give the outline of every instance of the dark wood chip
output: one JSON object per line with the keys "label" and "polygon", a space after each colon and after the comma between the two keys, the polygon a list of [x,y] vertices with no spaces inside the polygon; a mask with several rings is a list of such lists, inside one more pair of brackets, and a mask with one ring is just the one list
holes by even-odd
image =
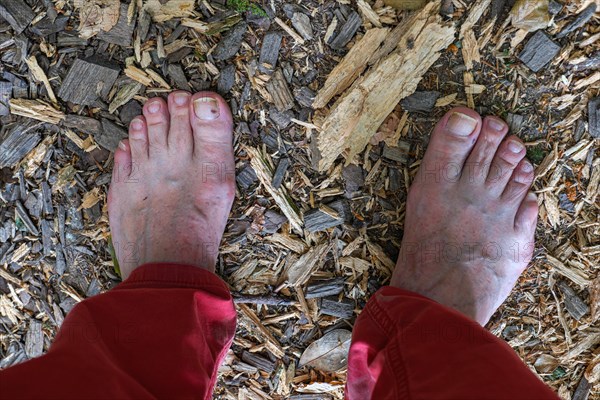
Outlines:
{"label": "dark wood chip", "polygon": [[555,37],[558,39],[560,39],[568,35],[587,23],[592,17],[596,11],[597,7],[597,3],[592,3],[582,11],[572,22],[565,26],[561,32]]}
{"label": "dark wood chip", "polygon": [[339,50],[343,49],[350,41],[354,36],[362,24],[362,20],[359,14],[352,10],[347,17],[343,24],[339,33],[332,38],[328,44],[333,48]]}
{"label": "dark wood chip", "polygon": [[225,95],[229,93],[235,83],[236,67],[234,64],[230,64],[223,68],[220,72],[217,83],[217,90],[221,95]]}
{"label": "dark wood chip", "polygon": [[257,176],[253,168],[249,164],[236,174],[236,181],[240,188],[240,189],[245,190],[249,189],[257,180]]}
{"label": "dark wood chip", "polygon": [[23,0],[5,0],[0,2],[0,14],[12,27],[16,34],[22,33],[33,20],[35,15],[27,3]]}
{"label": "dark wood chip", "polygon": [[99,137],[95,137],[96,142],[100,145],[106,149],[110,151],[115,151],[120,141],[127,138],[128,134],[126,130],[122,127],[107,119],[102,119],[101,123],[102,127],[102,133]]}
{"label": "dark wood chip", "polygon": [[77,59],[70,69],[61,86],[58,94],[63,100],[78,104],[89,105],[93,105],[98,98],[106,98],[112,87],[119,75],[121,69],[115,64],[96,56],[85,59]]}
{"label": "dark wood chip", "polygon": [[600,138],[600,97],[598,97],[593,99],[589,100],[588,107],[588,120],[589,132],[592,137],[596,138]]}
{"label": "dark wood chip", "polygon": [[121,2],[119,18],[117,24],[107,32],[101,31],[98,35],[99,39],[110,43],[125,47],[131,46],[134,27],[134,21],[130,25],[128,22],[128,9],[129,5]]}
{"label": "dark wood chip", "polygon": [[312,108],[312,104],[316,95],[316,93],[306,86],[302,86],[294,89],[294,96],[297,102],[302,106],[308,108]]}
{"label": "dark wood chip", "polygon": [[310,232],[318,232],[337,226],[342,225],[350,215],[349,207],[346,201],[342,200],[337,200],[325,206],[332,209],[337,213],[337,217],[331,215],[330,213],[324,212],[322,208],[318,208],[307,211],[304,215],[305,228]]}
{"label": "dark wood chip", "polygon": [[592,386],[586,378],[585,376],[582,376],[572,397],[572,400],[588,400],[590,392]]}
{"label": "dark wood chip", "polygon": [[71,16],[62,15],[54,19],[47,16],[43,18],[30,27],[30,30],[37,35],[44,37],[60,32],[64,31]]}
{"label": "dark wood chip", "polygon": [[190,88],[189,83],[184,72],[182,67],[177,64],[169,64],[168,69],[168,75],[171,80],[171,84],[176,88],[182,90],[189,90]]}
{"label": "dark wood chip", "polygon": [[251,353],[244,350],[242,353],[242,360],[248,364],[257,368],[270,374],[275,370],[275,363],[255,353]]}
{"label": "dark wood chip", "polygon": [[529,68],[536,73],[553,60],[560,50],[560,46],[550,39],[546,34],[541,31],[538,31],[531,37],[518,57]]}
{"label": "dark wood chip", "polygon": [[240,22],[232,28],[222,39],[218,44],[212,54],[213,58],[218,61],[223,61],[232,58],[238,52],[241,47],[243,37],[246,32],[248,25],[244,22]]}
{"label": "dark wood chip", "polygon": [[576,293],[567,283],[563,281],[559,281],[558,286],[564,297],[564,301],[565,307],[569,314],[574,318],[579,321],[583,316],[589,312],[589,307]]}
{"label": "dark wood chip", "polygon": [[304,39],[309,40],[313,40],[313,31],[311,23],[310,17],[304,13],[300,12],[297,12],[292,15],[291,21],[293,26],[296,30]]}
{"label": "dark wood chip", "polygon": [[407,164],[408,158],[410,151],[410,143],[406,141],[400,140],[397,146],[391,147],[386,144],[384,148],[382,156],[387,159],[395,161],[400,164]]}
{"label": "dark wood chip", "polygon": [[6,131],[0,136],[0,168],[11,167],[15,165],[25,157],[31,150],[37,146],[41,139],[40,133],[35,129],[41,125],[38,121],[30,120],[26,120],[12,125],[7,128],[5,126]]}
{"label": "dark wood chip", "polygon": [[26,335],[25,340],[25,352],[29,358],[33,358],[41,356],[43,352],[44,339],[43,334],[42,327],[42,323],[35,319],[31,319],[29,325]]}
{"label": "dark wood chip", "polygon": [[305,295],[305,299],[318,298],[337,295],[343,291],[345,279],[342,277],[335,278],[325,281],[319,281],[308,284]]}
{"label": "dark wood chip", "polygon": [[289,158],[285,157],[280,160],[276,169],[272,180],[272,184],[275,189],[278,189],[281,185],[290,164]]}
{"label": "dark wood chip", "polygon": [[325,298],[321,299],[320,306],[319,310],[321,314],[328,315],[344,319],[347,319],[352,317],[354,313],[355,304],[353,300],[345,298],[340,301],[335,296],[333,297]]}
{"label": "dark wood chip", "polygon": [[442,95],[436,91],[419,91],[407,97],[400,102],[401,105],[404,110],[410,112],[421,112],[428,113],[432,111],[438,98]]}
{"label": "dark wood chip", "polygon": [[272,73],[276,67],[282,40],[282,34],[278,32],[268,32],[264,37],[262,43],[259,59],[259,70],[264,73]]}
{"label": "dark wood chip", "polygon": [[22,203],[18,200],[15,201],[17,215],[29,232],[35,236],[39,235],[39,232],[32,220],[30,218],[25,208]]}
{"label": "dark wood chip", "polygon": [[294,107],[294,98],[289,88],[282,71],[279,68],[273,75],[266,85],[268,91],[272,97],[273,102],[277,109],[281,112],[288,110]]}

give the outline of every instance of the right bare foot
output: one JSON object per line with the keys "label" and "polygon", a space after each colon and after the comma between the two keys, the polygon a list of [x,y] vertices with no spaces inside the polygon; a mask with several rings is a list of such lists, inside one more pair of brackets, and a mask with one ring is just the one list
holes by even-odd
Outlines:
{"label": "right bare foot", "polygon": [[535,194],[528,192],[533,180],[533,167],[525,158],[525,147],[515,135],[503,140],[508,130],[506,123],[497,117],[487,117],[483,120],[475,111],[465,108],[456,108],[447,113],[439,122],[433,131],[429,146],[408,196],[404,235],[399,258],[392,279],[392,285],[421,294],[458,311],[484,325],[507,297],[532,257],[538,206]]}
{"label": "right bare foot", "polygon": [[175,263],[192,265],[214,271],[219,246],[235,194],[235,175],[232,139],[232,117],[228,106],[221,96],[211,92],[202,92],[192,95],[181,90],[170,94],[167,102],[159,98],[150,99],[144,106],[143,115],[137,117],[131,122],[128,140],[124,140],[115,153],[115,167],[108,198],[108,208],[112,237],[122,275],[125,280],[136,267],[146,263]]}

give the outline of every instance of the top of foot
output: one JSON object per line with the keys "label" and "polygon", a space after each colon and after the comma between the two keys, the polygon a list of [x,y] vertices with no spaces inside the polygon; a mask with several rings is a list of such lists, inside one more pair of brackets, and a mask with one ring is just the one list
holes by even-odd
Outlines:
{"label": "top of foot", "polygon": [[457,310],[484,325],[506,298],[532,257],[538,206],[535,194],[529,192],[533,179],[533,167],[525,158],[525,147],[520,139],[514,136],[507,137],[508,127],[505,122],[496,117],[481,118],[475,111],[465,108],[455,108],[447,113],[435,127],[426,153],[408,195],[406,218],[400,255],[392,279],[392,285],[416,292]]}
{"label": "top of foot", "polygon": [[143,115],[135,118],[130,124],[129,139],[121,142],[115,154],[115,164],[108,199],[108,209],[113,243],[123,278],[127,278],[133,269],[145,263],[166,262],[186,264],[214,270],[218,249],[235,194],[234,158],[232,142],[232,117],[226,102],[216,93],[202,92],[192,95],[181,90],[169,94],[168,101],[158,98],[151,99],[144,105]]}

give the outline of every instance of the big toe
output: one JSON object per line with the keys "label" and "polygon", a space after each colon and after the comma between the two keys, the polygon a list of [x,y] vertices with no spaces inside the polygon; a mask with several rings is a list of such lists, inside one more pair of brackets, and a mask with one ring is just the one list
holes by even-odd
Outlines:
{"label": "big toe", "polygon": [[200,92],[193,95],[190,104],[190,123],[193,131],[194,149],[194,157],[201,165],[202,182],[207,183],[213,183],[227,190],[229,198],[234,190],[235,174],[233,147],[233,124],[231,112],[225,100],[217,94],[212,92]]}
{"label": "big toe", "polygon": [[432,182],[438,184],[453,183],[461,176],[464,164],[478,137],[482,124],[480,115],[473,110],[463,107],[458,107],[451,110],[438,122],[433,132],[417,178],[422,183]]}

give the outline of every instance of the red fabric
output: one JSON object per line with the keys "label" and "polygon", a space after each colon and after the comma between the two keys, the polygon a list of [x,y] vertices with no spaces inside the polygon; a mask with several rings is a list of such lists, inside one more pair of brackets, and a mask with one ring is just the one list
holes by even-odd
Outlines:
{"label": "red fabric", "polygon": [[[78,304],[67,317],[48,354],[0,372],[0,398],[7,399],[211,399],[218,368],[235,334],[236,313],[227,286],[214,274],[192,266],[161,264],[149,264],[136,269],[130,277],[115,289]],[[531,373],[508,345],[458,313],[414,293],[387,287],[375,294],[361,314],[355,326],[349,361],[347,394],[349,400],[388,399],[557,399],[556,395]]]}
{"label": "red fabric", "polygon": [[216,275],[200,268],[180,265],[150,265],[137,268],[126,281],[110,291],[79,303],[68,315],[48,354],[0,372],[0,397],[6,399],[211,399],[218,367],[230,345],[235,332],[236,314],[228,288]]}
{"label": "red fabric", "polygon": [[392,399],[432,400],[441,399],[479,400],[490,399],[558,399],[557,395],[531,372],[513,350],[507,344],[484,329],[480,325],[457,312],[418,294],[393,287],[383,287],[371,298],[355,324],[349,358],[348,377],[345,397],[349,400],[375,399],[379,400]]}

